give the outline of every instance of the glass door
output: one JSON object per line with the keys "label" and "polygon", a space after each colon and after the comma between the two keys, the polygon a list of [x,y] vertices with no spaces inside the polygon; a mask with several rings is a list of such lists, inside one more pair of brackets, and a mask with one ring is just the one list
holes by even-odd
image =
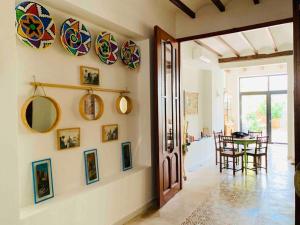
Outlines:
{"label": "glass door", "polygon": [[270,123],[271,131],[271,142],[274,143],[285,143],[285,145],[288,141],[288,136],[287,138],[288,133],[288,129],[287,128],[288,124],[288,120],[287,105],[287,96],[286,92],[281,94],[271,94],[270,101],[271,99],[271,125]]}
{"label": "glass door", "polygon": [[267,94],[244,94],[246,95],[241,95],[241,125],[242,131],[247,133],[249,130],[252,131],[262,131],[264,135],[267,135]]}

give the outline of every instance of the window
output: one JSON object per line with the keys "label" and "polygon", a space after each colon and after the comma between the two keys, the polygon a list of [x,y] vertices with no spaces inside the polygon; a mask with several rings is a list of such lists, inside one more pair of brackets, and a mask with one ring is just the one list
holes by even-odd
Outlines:
{"label": "window", "polygon": [[245,77],[241,77],[240,80],[240,92],[261,92],[274,91],[278,91],[287,90],[288,86],[288,79],[287,75],[271,75],[269,76],[263,76]]}

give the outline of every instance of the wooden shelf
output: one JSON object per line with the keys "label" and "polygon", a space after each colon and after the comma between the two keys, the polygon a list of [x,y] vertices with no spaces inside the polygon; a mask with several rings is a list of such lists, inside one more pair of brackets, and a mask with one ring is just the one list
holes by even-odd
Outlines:
{"label": "wooden shelf", "polygon": [[83,90],[87,90],[104,92],[117,93],[125,94],[129,94],[130,92],[127,90],[113,89],[103,88],[92,86],[86,86],[72,85],[58,84],[46,83],[36,82],[32,82],[29,84],[35,87],[44,87],[57,88],[68,89]]}

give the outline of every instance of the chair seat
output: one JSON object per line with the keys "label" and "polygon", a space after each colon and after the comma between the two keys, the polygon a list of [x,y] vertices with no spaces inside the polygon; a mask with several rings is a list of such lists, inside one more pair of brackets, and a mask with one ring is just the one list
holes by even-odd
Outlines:
{"label": "chair seat", "polygon": [[222,152],[221,153],[222,156],[227,156],[231,157],[236,156],[237,157],[242,156],[245,154],[242,152],[235,152],[235,154],[231,151],[226,150]]}
{"label": "chair seat", "polygon": [[246,154],[249,155],[253,156],[254,155],[261,156],[262,155],[266,155],[266,153],[264,152],[259,152],[255,153],[255,150],[252,150],[248,151],[248,149]]}

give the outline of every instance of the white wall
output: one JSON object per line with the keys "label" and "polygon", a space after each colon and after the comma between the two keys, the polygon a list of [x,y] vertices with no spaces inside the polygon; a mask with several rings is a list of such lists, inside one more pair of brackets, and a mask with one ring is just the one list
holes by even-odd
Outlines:
{"label": "white wall", "polygon": [[0,52],[0,101],[2,105],[1,107],[0,122],[1,126],[0,133],[0,149],[1,154],[0,161],[0,176],[1,180],[0,191],[0,224],[11,225],[18,225],[18,158],[18,154],[17,116],[17,86],[16,63],[15,59],[16,55],[14,20],[15,20],[14,1],[5,1],[1,3],[0,12],[0,24],[4,35],[1,35],[0,40],[1,51]]}
{"label": "white wall", "polygon": [[[199,46],[195,42],[191,41],[189,42],[185,42],[181,44],[181,83],[183,91],[194,92],[198,92],[199,96],[198,109],[199,113],[195,115],[187,115],[184,119],[189,122],[188,133],[199,139],[202,128],[209,128],[210,134],[214,130],[221,130],[224,126],[223,94],[224,84],[224,75],[218,63],[217,56]],[[206,161],[211,156],[208,152],[212,152],[213,144],[212,139],[203,139],[198,142],[193,143],[190,147],[186,157],[185,166],[188,170],[193,168]],[[211,61],[209,63],[205,63],[198,58],[202,55]]]}
{"label": "white wall", "polygon": [[[289,160],[294,161],[294,67],[293,56],[287,56],[285,57],[279,57],[267,59],[256,60],[240,62],[219,64],[225,71],[226,83],[226,87],[228,91],[233,97],[232,102],[232,115],[233,121],[235,125],[235,129],[239,131],[239,86],[238,81],[240,76],[263,75],[267,75],[287,73],[288,75],[288,140],[288,156]],[[286,64],[281,67],[277,64]],[[247,68],[246,70],[240,69],[238,68]]]}
{"label": "white wall", "polygon": [[177,38],[207,33],[217,31],[250,25],[282,19],[293,17],[292,0],[264,0],[258,5],[253,4],[253,1],[245,0],[230,0],[226,6],[226,12],[221,12],[216,8],[214,4],[208,4],[197,11],[195,19],[192,19],[182,12],[178,12],[176,16],[176,34]]}
{"label": "white wall", "polygon": [[[158,25],[170,33],[175,34],[175,20],[168,20],[175,14],[161,7],[161,2],[152,0],[131,2],[119,1],[91,1],[41,0],[40,2],[48,8],[55,20],[58,32],[55,44],[48,49],[39,51],[27,47],[15,38],[15,1],[7,1],[1,5],[2,30],[6,33],[1,38],[0,68],[1,74],[1,101],[5,106],[1,111],[1,123],[3,128],[0,132],[2,153],[0,174],[1,180],[5,182],[0,185],[0,211],[0,224],[11,225],[23,224],[34,225],[40,225],[41,221],[47,225],[88,224],[107,225],[116,223],[133,215],[153,200],[151,157],[150,90],[150,67],[153,32],[153,26]],[[103,116],[99,121],[89,122],[82,119],[79,114],[78,107],[79,99],[85,92],[56,89],[46,89],[46,93],[58,101],[62,109],[62,120],[57,128],[76,127],[81,127],[82,142],[80,148],[58,152],[56,148],[56,135],[54,131],[44,135],[32,133],[24,127],[18,114],[25,99],[31,96],[33,88],[28,85],[34,74],[38,81],[69,84],[79,84],[79,65],[100,67],[102,83],[104,87],[130,90],[134,106],[133,112],[127,116],[119,115],[114,108],[114,101],[118,95],[103,93],[97,93],[103,98],[105,105],[105,111]],[[94,45],[88,56],[74,57],[64,50],[59,41],[59,32],[60,24],[70,16],[78,18],[87,25],[94,37],[98,31],[112,31],[120,43],[129,38],[135,39],[141,48],[142,56],[142,64],[138,71],[129,71],[120,61],[112,66],[107,66],[99,62],[94,52]],[[31,169],[31,162],[48,157],[52,158],[55,198],[34,206]],[[99,156],[100,182],[87,187],[85,183],[83,159],[83,151],[92,148],[97,148]],[[105,144],[101,144],[101,125],[108,123],[118,123],[120,127],[120,136],[119,141]],[[127,172],[121,172],[121,141],[132,141],[133,162],[134,169]]]}

